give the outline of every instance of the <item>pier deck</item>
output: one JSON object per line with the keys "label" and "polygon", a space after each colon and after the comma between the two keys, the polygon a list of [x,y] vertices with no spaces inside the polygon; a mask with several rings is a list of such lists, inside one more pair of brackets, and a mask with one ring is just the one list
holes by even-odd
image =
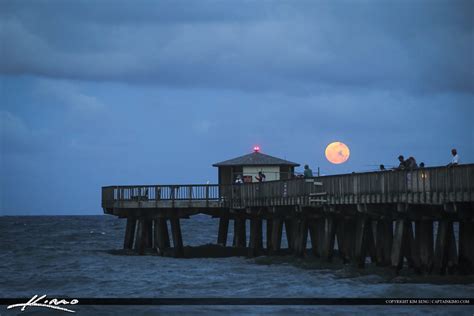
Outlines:
{"label": "pier deck", "polygon": [[[175,256],[183,255],[181,232],[179,220],[200,213],[220,218],[218,244],[226,246],[229,221],[234,220],[233,247],[247,247],[250,255],[278,253],[281,247],[283,225],[290,249],[297,255],[305,254],[308,235],[311,239],[313,254],[328,260],[333,256],[336,240],[338,245],[339,253],[345,261],[363,266],[367,256],[380,265],[391,265],[399,269],[406,263],[418,271],[436,271],[443,273],[456,269],[465,273],[472,273],[474,264],[474,164],[451,167],[422,168],[411,171],[391,171],[359,173],[243,184],[223,185],[216,184],[107,186],[102,188],[102,205],[104,213],[127,218],[124,248],[135,249],[142,254],[146,248],[164,249],[170,247],[167,222],[170,220]],[[263,220],[267,226],[267,246],[263,247],[262,238]],[[250,241],[246,240],[246,220],[250,220]],[[459,223],[459,236],[455,238],[453,223]],[[433,233],[434,222],[438,222],[436,237]]]}

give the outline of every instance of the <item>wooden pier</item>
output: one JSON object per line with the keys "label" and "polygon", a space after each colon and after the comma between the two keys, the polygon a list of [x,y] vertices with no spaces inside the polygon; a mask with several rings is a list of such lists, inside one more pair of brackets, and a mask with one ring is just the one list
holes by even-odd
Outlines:
{"label": "wooden pier", "polygon": [[[133,249],[142,255],[149,248],[162,252],[173,247],[176,258],[184,255],[180,221],[200,213],[219,218],[217,245],[227,246],[229,225],[234,224],[232,247],[247,248],[249,256],[280,254],[284,230],[290,252],[297,256],[307,255],[306,245],[309,237],[311,241],[313,255],[329,261],[334,257],[337,242],[337,254],[346,262],[363,268],[368,259],[380,266],[393,266],[397,271],[405,265],[421,273],[453,273],[474,274],[474,164],[449,167],[422,168],[411,171],[390,171],[349,174],[308,178],[297,178],[266,182],[225,185],[204,184],[200,185],[158,185],[108,186],[102,188],[102,206],[105,213],[127,219],[124,243],[124,249]],[[246,240],[246,221],[250,222],[249,241]],[[263,243],[263,225],[266,225],[266,244]]]}

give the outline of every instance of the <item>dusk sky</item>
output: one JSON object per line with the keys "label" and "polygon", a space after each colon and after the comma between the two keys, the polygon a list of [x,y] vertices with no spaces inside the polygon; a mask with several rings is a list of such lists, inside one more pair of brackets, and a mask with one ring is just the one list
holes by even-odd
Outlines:
{"label": "dusk sky", "polygon": [[[0,105],[1,148],[0,167],[0,213],[5,215],[66,214],[101,214],[100,187],[106,185],[194,183],[217,182],[217,171],[211,164],[249,153],[257,143],[264,153],[321,169],[322,174],[375,170],[379,164],[395,165],[399,154],[414,157],[428,166],[445,165],[451,160],[450,149],[457,147],[462,163],[474,163],[474,61],[474,1],[82,1],[4,1],[0,1]],[[344,165],[331,165],[324,157],[325,146],[334,141],[343,141],[351,150],[351,157]]]}

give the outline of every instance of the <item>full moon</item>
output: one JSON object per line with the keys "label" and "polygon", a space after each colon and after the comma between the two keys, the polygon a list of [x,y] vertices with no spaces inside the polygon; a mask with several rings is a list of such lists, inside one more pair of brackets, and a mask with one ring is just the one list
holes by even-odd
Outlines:
{"label": "full moon", "polygon": [[328,161],[334,164],[341,164],[345,162],[349,159],[350,153],[348,146],[341,142],[334,142],[330,144],[326,147],[325,154]]}

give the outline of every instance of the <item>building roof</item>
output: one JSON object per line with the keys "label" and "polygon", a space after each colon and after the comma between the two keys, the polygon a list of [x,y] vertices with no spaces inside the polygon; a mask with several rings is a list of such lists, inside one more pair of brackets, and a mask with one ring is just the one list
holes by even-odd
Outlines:
{"label": "building roof", "polygon": [[277,165],[280,166],[284,165],[291,166],[296,166],[294,167],[300,166],[300,164],[278,158],[255,151],[255,152],[242,156],[228,160],[213,164],[214,167],[229,166],[273,166]]}

